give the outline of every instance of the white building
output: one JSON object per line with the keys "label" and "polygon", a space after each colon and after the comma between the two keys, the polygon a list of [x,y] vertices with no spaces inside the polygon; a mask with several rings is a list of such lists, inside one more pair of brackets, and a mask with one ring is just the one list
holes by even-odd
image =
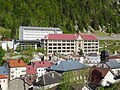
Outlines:
{"label": "white building", "polygon": [[100,61],[100,55],[99,55],[95,53],[93,53],[85,55],[84,62],[84,64],[91,66],[96,65],[99,63],[100,63],[101,59]]}
{"label": "white building", "polygon": [[12,39],[6,38],[2,40],[1,43],[2,49],[6,51],[9,49],[13,49],[14,47],[14,40]]}
{"label": "white building", "polygon": [[0,88],[3,90],[8,90],[8,77],[4,75],[0,74]]}
{"label": "white building", "polygon": [[[98,67],[93,67],[91,68],[92,70],[90,78],[91,76],[91,83],[95,82],[93,83],[98,83],[102,85],[103,87],[108,86],[115,83],[116,82],[115,78],[115,74],[108,68]],[[100,81],[99,79],[100,77]],[[99,73],[99,74],[98,75],[98,73]],[[102,78],[101,79],[101,77],[102,77]],[[98,80],[98,81],[97,82],[97,80]]]}
{"label": "white building", "polygon": [[34,27],[24,26],[20,26],[19,31],[19,40],[39,40],[43,39],[46,35],[51,34],[62,34],[62,30],[60,28],[56,28],[44,27]]}
{"label": "white building", "polygon": [[53,65],[53,63],[48,61],[42,61],[38,62],[39,61],[35,62],[32,62],[32,66],[36,69],[38,77],[40,77],[46,73],[46,68],[52,65]]}
{"label": "white building", "polygon": [[21,60],[8,60],[6,64],[5,64],[8,70],[9,74],[10,80],[15,79],[13,78],[24,77],[26,74],[26,64]]}
{"label": "white building", "polygon": [[47,54],[56,54],[54,53],[63,54],[67,54],[76,53],[76,54],[80,52],[80,48],[82,50],[84,54],[93,53],[98,53],[99,51],[99,42],[97,38],[95,36],[87,34],[50,34],[46,36],[44,40],[44,49],[45,49]]}

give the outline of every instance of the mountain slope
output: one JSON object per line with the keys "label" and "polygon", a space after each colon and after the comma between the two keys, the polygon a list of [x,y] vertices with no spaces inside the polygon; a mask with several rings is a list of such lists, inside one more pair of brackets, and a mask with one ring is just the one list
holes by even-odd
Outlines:
{"label": "mountain slope", "polygon": [[0,26],[5,27],[3,28],[11,29],[11,37],[14,37],[17,32],[16,30],[18,29],[20,25],[28,26],[55,27],[60,27],[63,31],[65,33],[78,33],[79,31],[82,32],[89,29],[89,26],[94,29],[97,30],[100,28],[104,29],[107,28],[106,31],[110,33],[114,32],[115,33],[119,33],[120,31],[120,4],[119,0],[0,0]]}

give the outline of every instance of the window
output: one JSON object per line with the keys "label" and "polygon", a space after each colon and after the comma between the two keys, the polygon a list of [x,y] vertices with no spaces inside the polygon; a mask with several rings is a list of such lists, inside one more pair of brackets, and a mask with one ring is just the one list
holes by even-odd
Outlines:
{"label": "window", "polygon": [[52,47],[49,47],[49,49],[52,49]]}
{"label": "window", "polygon": [[61,49],[61,47],[58,47],[58,49]]}
{"label": "window", "polygon": [[67,49],[70,49],[70,47],[67,47]]}
{"label": "window", "polygon": [[56,47],[53,47],[53,49],[56,49]]}
{"label": "window", "polygon": [[49,46],[52,46],[52,44],[49,44]]}

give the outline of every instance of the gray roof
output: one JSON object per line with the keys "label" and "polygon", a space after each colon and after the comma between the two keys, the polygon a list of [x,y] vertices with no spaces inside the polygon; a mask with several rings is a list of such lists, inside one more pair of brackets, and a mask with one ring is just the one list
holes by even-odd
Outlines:
{"label": "gray roof", "polygon": [[72,60],[67,60],[65,61],[58,61],[56,64],[49,67],[48,70],[62,71],[76,70],[81,69],[86,67],[87,66],[83,64],[78,61]]}
{"label": "gray roof", "polygon": [[8,72],[6,68],[4,67],[6,66],[0,66],[0,74],[7,75],[8,75]]}
{"label": "gray roof", "polygon": [[53,84],[60,82],[61,78],[59,74],[57,72],[53,71],[54,72],[49,72],[39,78],[39,81],[37,83],[42,86]]}
{"label": "gray roof", "polygon": [[119,63],[115,60],[113,59],[111,59],[107,62],[106,63],[109,67],[113,69],[114,68],[120,68],[120,63]]}
{"label": "gray roof", "polygon": [[29,29],[33,29],[36,30],[34,29],[39,30],[57,30],[61,31],[61,29],[59,28],[47,27],[39,27],[27,26],[20,26],[21,29],[27,29],[25,30]]}

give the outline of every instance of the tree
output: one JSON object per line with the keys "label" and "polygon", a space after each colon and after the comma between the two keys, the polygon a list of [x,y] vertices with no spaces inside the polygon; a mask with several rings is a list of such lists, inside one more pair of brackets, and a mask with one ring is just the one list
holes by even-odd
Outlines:
{"label": "tree", "polygon": [[80,49],[79,54],[79,55],[83,56],[84,54],[82,49]]}
{"label": "tree", "polygon": [[41,47],[37,48],[36,52],[40,52],[44,54],[45,54],[45,52],[44,48],[39,48]]}
{"label": "tree", "polygon": [[1,46],[0,47],[0,64],[1,66],[3,62],[2,61],[3,56],[5,55],[5,51],[3,50]]}

